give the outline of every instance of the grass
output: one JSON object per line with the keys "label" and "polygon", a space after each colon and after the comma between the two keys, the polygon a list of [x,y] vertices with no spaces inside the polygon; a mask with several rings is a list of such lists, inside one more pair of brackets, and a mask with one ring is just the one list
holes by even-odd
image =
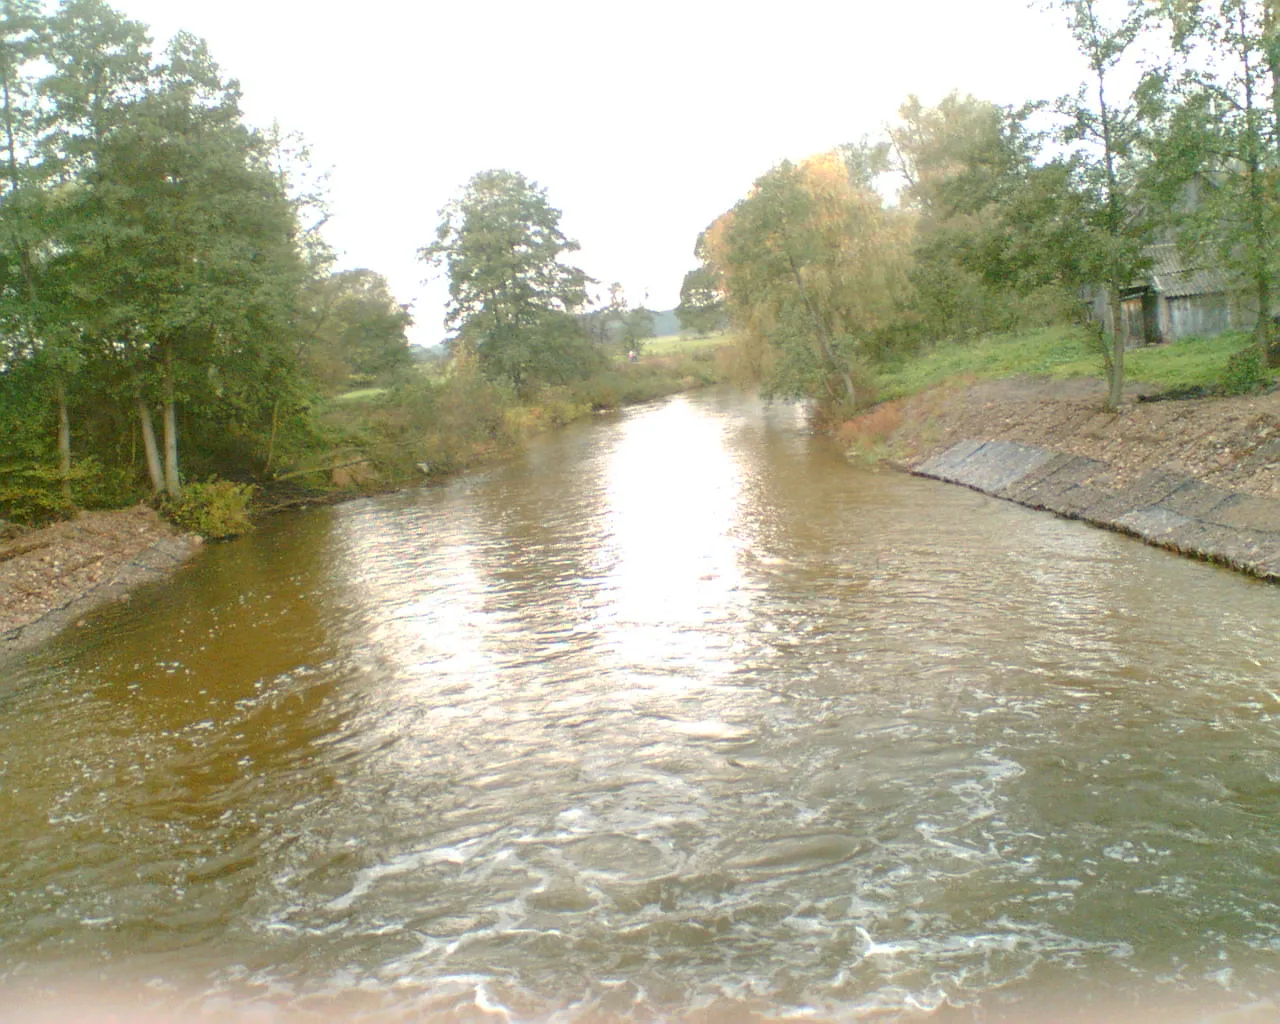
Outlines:
{"label": "grass", "polygon": [[[877,376],[879,398],[886,400],[913,395],[954,377],[999,378],[1026,375],[1058,378],[1103,377],[1102,360],[1082,327],[1056,326],[1018,334],[989,336],[967,344],[947,344],[902,363],[884,368]],[[1210,390],[1221,384],[1229,357],[1252,343],[1247,334],[1234,332],[1213,337],[1187,339],[1163,345],[1130,350],[1126,355],[1126,379],[1164,389],[1203,387]]]}
{"label": "grass", "polygon": [[386,394],[388,389],[384,387],[363,387],[334,396],[331,401],[335,403],[358,403],[371,401]]}
{"label": "grass", "polygon": [[1067,377],[1083,377],[1100,374],[1101,360],[1092,353],[1084,330],[1069,326],[1059,326],[1018,334],[988,336],[969,343],[946,344],[896,365],[884,368],[876,377],[880,398],[893,399],[917,393],[955,377],[997,378],[1024,375]]}
{"label": "grass", "polygon": [[645,339],[642,343],[642,355],[647,356],[691,355],[697,352],[713,350],[733,339],[727,334],[722,332],[702,337],[687,336],[680,334]]}
{"label": "grass", "polygon": [[1254,344],[1250,335],[1242,332],[1231,332],[1211,337],[1190,339],[1164,345],[1133,350],[1126,355],[1126,371],[1128,378],[1170,389],[1201,387],[1211,388],[1221,384],[1230,356]]}

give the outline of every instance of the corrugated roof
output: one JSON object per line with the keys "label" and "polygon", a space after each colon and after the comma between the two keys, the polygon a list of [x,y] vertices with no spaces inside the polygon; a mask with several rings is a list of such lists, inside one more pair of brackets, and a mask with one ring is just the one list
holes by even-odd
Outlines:
{"label": "corrugated roof", "polygon": [[1234,290],[1230,276],[1222,269],[1186,259],[1174,243],[1158,243],[1148,247],[1147,253],[1151,258],[1150,280],[1155,291],[1168,298],[1224,293]]}

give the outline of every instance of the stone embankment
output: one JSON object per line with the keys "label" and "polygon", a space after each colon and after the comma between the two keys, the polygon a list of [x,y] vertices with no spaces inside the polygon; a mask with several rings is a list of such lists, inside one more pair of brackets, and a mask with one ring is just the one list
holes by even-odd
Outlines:
{"label": "stone embankment", "polygon": [[103,603],[124,598],[133,588],[168,575],[201,548],[201,538],[179,534],[148,507],[141,506],[117,511],[81,513],[76,519],[36,531],[27,531],[0,545],[0,656],[38,645]]}
{"label": "stone embankment", "polygon": [[960,484],[1016,503],[1116,530],[1180,553],[1217,562],[1261,578],[1280,582],[1280,394],[1190,401],[1137,402],[1135,392],[1118,414],[1103,411],[1100,383],[1021,380],[954,386],[909,400],[898,407],[899,420],[887,439],[891,461],[915,474]]}
{"label": "stone embankment", "polygon": [[1017,503],[1130,534],[1152,544],[1219,563],[1262,578],[1280,582],[1280,502],[1224,490],[1167,469],[1154,469],[1128,484],[1116,484],[1114,469],[1105,462],[1007,441],[968,440],[955,445],[913,469],[917,474],[963,485]]}

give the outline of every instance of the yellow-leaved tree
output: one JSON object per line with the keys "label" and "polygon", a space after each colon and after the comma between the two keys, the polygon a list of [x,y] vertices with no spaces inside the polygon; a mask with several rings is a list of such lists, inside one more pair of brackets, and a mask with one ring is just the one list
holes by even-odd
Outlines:
{"label": "yellow-leaved tree", "polygon": [[844,154],[832,151],[795,164],[783,162],[756,181],[750,194],[711,226],[704,235],[709,262],[722,276],[729,314],[749,350],[756,351],[766,393],[783,397],[813,397],[832,409],[852,410],[871,399],[868,366],[908,291],[912,226],[910,213],[886,208],[864,175],[855,172]]}

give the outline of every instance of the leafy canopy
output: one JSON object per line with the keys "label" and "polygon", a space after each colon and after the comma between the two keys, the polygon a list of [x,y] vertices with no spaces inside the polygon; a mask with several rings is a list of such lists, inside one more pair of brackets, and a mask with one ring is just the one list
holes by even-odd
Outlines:
{"label": "leafy canopy", "polygon": [[589,279],[583,271],[560,261],[562,256],[580,248],[559,227],[561,213],[549,203],[545,190],[515,171],[491,170],[473,176],[461,198],[443,208],[435,242],[419,251],[421,260],[448,273],[450,297],[444,321],[453,341],[474,352],[489,374],[509,379],[518,386],[531,379],[559,379],[570,373],[583,329],[571,315],[586,302]]}

